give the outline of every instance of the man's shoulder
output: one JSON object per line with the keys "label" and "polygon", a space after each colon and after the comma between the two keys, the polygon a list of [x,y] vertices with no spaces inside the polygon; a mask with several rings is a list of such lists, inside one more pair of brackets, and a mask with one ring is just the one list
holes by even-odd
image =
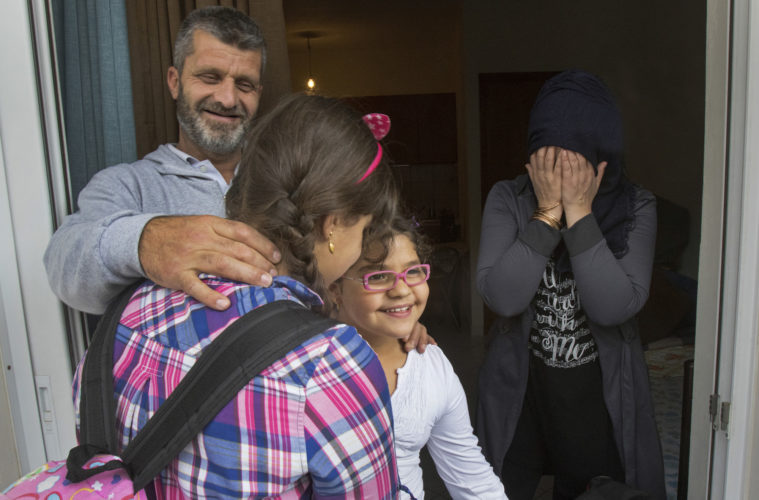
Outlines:
{"label": "man's shoulder", "polygon": [[155,150],[149,153],[142,158],[130,163],[122,163],[110,166],[99,171],[93,178],[126,181],[132,179],[145,181],[146,176],[150,176],[150,174],[161,175],[174,172],[179,169],[182,169],[186,167],[182,160],[175,154],[165,144],[160,146]]}
{"label": "man's shoulder", "polygon": [[163,144],[158,146],[158,148],[147,154],[142,158],[132,164],[158,165],[163,164],[177,165],[181,165],[185,164],[184,160],[172,151],[168,144]]}
{"label": "man's shoulder", "polygon": [[161,166],[180,166],[184,164],[183,160],[171,151],[167,144],[163,144],[153,151],[149,153],[142,158],[130,163],[122,163],[107,167],[105,170],[117,171],[124,170],[128,170],[136,168],[158,168]]}

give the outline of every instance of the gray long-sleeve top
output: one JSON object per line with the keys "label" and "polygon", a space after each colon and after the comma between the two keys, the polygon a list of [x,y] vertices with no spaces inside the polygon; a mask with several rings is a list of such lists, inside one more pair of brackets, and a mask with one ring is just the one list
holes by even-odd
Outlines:
{"label": "gray long-sleeve top", "polygon": [[484,211],[476,285],[488,306],[502,317],[494,324],[489,351],[480,372],[477,417],[477,432],[485,455],[499,474],[517,425],[527,384],[529,357],[529,334],[535,312],[532,302],[549,257],[562,237],[566,245],[580,300],[599,352],[604,398],[614,430],[615,440],[624,465],[626,482],[649,493],[657,500],[665,498],[663,463],[648,383],[647,371],[634,317],[647,300],[654,253],[656,222],[655,198],[650,192],[638,188],[633,209],[635,215],[634,226],[628,234],[629,251],[617,260],[609,249],[592,214],[580,220],[571,228],[559,231],[531,218],[537,203],[527,185],[527,175],[514,180],[498,182],[490,192]]}
{"label": "gray long-sleeve top", "polygon": [[154,217],[168,215],[193,215],[208,214],[224,217],[224,193],[220,184],[202,169],[214,168],[207,161],[191,165],[172,151],[167,145],[163,145],[135,163],[117,165],[98,172],[81,192],[78,200],[79,210],[67,217],[52,237],[46,250],[44,260],[50,284],[54,292],[63,302],[76,309],[95,314],[102,313],[110,301],[127,285],[145,275],[138,257],[138,244],[145,224]]}
{"label": "gray long-sleeve top", "polygon": [[639,311],[647,300],[653,262],[656,225],[655,197],[647,191],[639,189],[634,208],[635,224],[628,237],[629,251],[618,260],[609,249],[594,216],[590,214],[567,229],[557,230],[542,222],[529,219],[536,206],[534,198],[527,185],[527,176],[521,176],[514,180],[499,182],[490,193],[484,210],[480,250],[477,271],[477,287],[487,305],[497,314],[507,317],[519,315],[527,309],[537,290],[549,257],[562,237],[568,250],[572,269],[583,309],[592,322],[606,326],[621,324]]}

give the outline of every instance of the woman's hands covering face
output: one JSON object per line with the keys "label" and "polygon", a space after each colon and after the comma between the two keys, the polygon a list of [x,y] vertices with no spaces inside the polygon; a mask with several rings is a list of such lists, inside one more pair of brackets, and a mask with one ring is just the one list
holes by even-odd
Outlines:
{"label": "woman's hands covering face", "polygon": [[566,218],[567,227],[571,227],[576,221],[591,213],[592,202],[598,191],[607,163],[603,162],[599,163],[597,174],[592,165],[582,154],[562,149],[557,162],[561,171],[561,198]]}
{"label": "woman's hands covering face", "polygon": [[531,155],[529,163],[525,165],[534,188],[538,203],[538,208],[546,208],[561,202],[562,174],[561,168],[558,168],[558,160],[561,152],[561,148],[551,146],[538,149]]}
{"label": "woman's hands covering face", "polygon": [[558,162],[559,156],[562,150],[557,147],[549,146],[538,149],[530,157],[530,162],[525,166],[533,186],[538,203],[538,208],[551,209],[547,212],[556,219],[560,220],[563,212],[562,201],[562,171]]}
{"label": "woman's hands covering face", "polygon": [[581,154],[554,146],[547,146],[539,149],[530,156],[530,161],[526,166],[527,171],[533,185],[539,208],[555,207],[548,212],[559,220],[564,213],[566,219],[566,223],[569,228],[578,220],[590,213],[593,200],[597,194],[607,162],[601,162],[598,166],[598,174],[594,170],[593,165]]}

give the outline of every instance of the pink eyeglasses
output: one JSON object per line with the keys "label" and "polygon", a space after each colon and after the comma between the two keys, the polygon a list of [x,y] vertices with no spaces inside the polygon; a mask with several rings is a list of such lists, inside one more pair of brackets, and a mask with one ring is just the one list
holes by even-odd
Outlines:
{"label": "pink eyeglasses", "polygon": [[410,267],[399,273],[389,270],[376,271],[365,274],[362,278],[342,277],[346,279],[363,282],[363,287],[368,291],[387,291],[393,289],[397,285],[399,277],[410,287],[416,286],[425,282],[429,279],[431,270],[429,264],[419,264]]}

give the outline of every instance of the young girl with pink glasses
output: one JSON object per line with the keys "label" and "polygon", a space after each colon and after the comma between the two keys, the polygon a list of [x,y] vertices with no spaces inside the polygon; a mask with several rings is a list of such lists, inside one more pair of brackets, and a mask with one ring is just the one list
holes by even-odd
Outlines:
{"label": "young girl with pink glasses", "polygon": [[362,256],[337,282],[330,286],[339,320],[354,326],[374,350],[379,358],[389,385],[394,422],[396,456],[401,483],[418,499],[425,498],[419,453],[426,444],[440,475],[453,499],[506,499],[503,487],[482,455],[471,427],[464,390],[449,361],[437,345],[428,345],[423,355],[416,351],[406,353],[401,342],[412,330],[425,309],[429,294],[428,280],[431,267],[423,261],[425,248],[411,222],[397,217],[393,223],[388,245],[375,244],[364,249]]}

